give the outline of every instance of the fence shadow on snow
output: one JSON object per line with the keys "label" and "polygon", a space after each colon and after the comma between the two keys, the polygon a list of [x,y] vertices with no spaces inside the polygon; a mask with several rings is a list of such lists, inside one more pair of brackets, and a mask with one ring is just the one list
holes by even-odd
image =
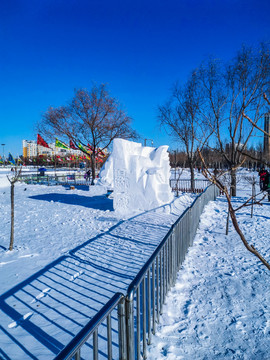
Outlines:
{"label": "fence shadow on snow", "polygon": [[[188,248],[192,243],[204,205],[210,200],[214,200],[218,193],[214,186],[210,186],[199,196],[170,229],[167,225],[162,227],[162,214],[149,212],[146,222],[143,218],[143,214],[119,223],[107,231],[84,243],[58,259],[7,292],[0,297],[1,335],[2,348],[0,354],[5,359],[69,359],[73,357],[77,359],[138,359],[146,356],[146,345],[150,342],[161,313],[166,294],[174,283],[178,269],[183,261]],[[158,227],[159,232],[151,231]],[[161,237],[165,238],[160,242]]]}

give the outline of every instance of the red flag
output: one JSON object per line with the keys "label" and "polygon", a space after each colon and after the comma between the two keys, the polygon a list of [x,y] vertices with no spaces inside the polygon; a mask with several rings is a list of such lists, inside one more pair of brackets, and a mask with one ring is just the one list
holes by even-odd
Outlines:
{"label": "red flag", "polygon": [[71,139],[70,142],[70,148],[76,150],[77,150],[76,146],[75,145]]}
{"label": "red flag", "polygon": [[88,142],[88,149],[91,151],[89,152],[93,152],[93,148]]}
{"label": "red flag", "polygon": [[38,134],[37,137],[37,144],[47,148],[50,148],[43,138]]}

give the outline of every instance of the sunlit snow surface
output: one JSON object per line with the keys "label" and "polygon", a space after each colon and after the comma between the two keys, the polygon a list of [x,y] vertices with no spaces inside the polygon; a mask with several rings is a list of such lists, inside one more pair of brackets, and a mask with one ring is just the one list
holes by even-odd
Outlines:
{"label": "sunlit snow surface", "polygon": [[[112,201],[105,196],[103,187],[90,187],[90,191],[68,190],[59,186],[55,187],[15,184],[15,249],[11,252],[4,250],[8,247],[10,227],[10,200],[9,187],[3,185],[0,189],[0,289],[0,359],[52,359],[55,355],[109,299],[117,291],[124,292],[138,271],[168,230],[192,199],[189,195],[182,196],[170,207],[162,207],[154,211],[134,214],[126,219],[119,218],[112,209]],[[229,235],[225,236],[226,213],[227,205],[222,196],[215,202],[211,202],[204,211],[196,238],[179,273],[177,282],[166,301],[157,334],[148,350],[148,359],[193,359],[227,359],[264,360],[269,359],[270,321],[269,271],[251,254],[247,252],[231,225]],[[261,251],[262,255],[269,260],[270,236],[270,204],[266,200],[262,207],[256,206],[253,218],[250,217],[250,208],[242,208],[237,215],[241,227],[249,242]],[[251,186],[244,180],[238,183],[240,190],[234,204],[240,204],[251,192]],[[106,328],[101,326],[99,341],[101,341]],[[112,321],[114,327],[116,314],[114,311]],[[103,353],[99,353],[99,358],[104,359]],[[90,344],[85,349],[90,352]],[[114,343],[116,334],[112,333]],[[22,282],[32,275],[31,279]]]}
{"label": "sunlit snow surface", "polygon": [[[14,251],[8,251],[10,228],[10,187],[2,186],[0,190],[0,221],[1,225],[0,252],[0,286],[1,290],[0,303],[0,358],[9,359],[52,359],[71,339],[102,307],[117,292],[125,293],[130,283],[179,216],[192,201],[192,196],[184,195],[169,205],[157,208],[152,211],[134,214],[128,218],[118,217],[113,210],[112,200],[107,198],[105,189],[100,186],[91,186],[90,191],[70,190],[60,186],[28,185],[17,183],[15,187],[15,230]],[[116,326],[113,313],[113,329]],[[114,345],[116,333],[113,332]],[[2,172],[2,179],[6,177]],[[100,336],[104,330],[102,326]],[[91,350],[88,344],[87,351]]]}
{"label": "sunlit snow surface", "polygon": [[[193,247],[190,249],[182,268],[178,275],[176,284],[169,294],[158,326],[157,335],[153,337],[153,343],[148,349],[148,360],[165,359],[182,359],[186,360],[215,359],[228,359],[263,360],[270,359],[269,351],[270,347],[270,272],[258,261],[256,257],[247,251],[231,225],[229,235],[225,237],[225,228],[227,212],[226,201],[221,197],[216,202],[212,202],[205,208]],[[242,208],[237,214],[240,226],[249,243],[254,245],[269,262],[270,260],[270,203],[264,201],[263,207],[256,206],[253,218],[250,217],[250,208]],[[249,193],[249,185],[242,183],[246,190],[238,192],[240,196],[233,201],[235,208],[243,202],[243,198]]]}

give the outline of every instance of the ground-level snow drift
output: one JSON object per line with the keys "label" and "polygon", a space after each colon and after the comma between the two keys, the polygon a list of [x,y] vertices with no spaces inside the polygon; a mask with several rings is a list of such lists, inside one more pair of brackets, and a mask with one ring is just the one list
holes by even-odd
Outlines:
{"label": "ground-level snow drift", "polygon": [[[269,353],[270,335],[270,273],[255,257],[246,250],[233,228],[230,228],[229,236],[225,236],[226,211],[227,207],[225,200],[221,197],[216,202],[212,202],[205,208],[193,247],[189,250],[182,268],[179,273],[176,285],[170,292],[165,305],[156,336],[153,337],[153,343],[148,349],[148,360],[164,359],[203,360],[222,359],[265,360],[270,359]],[[263,207],[256,207],[254,218],[250,218],[250,209],[244,208],[237,214],[241,227],[249,242],[259,249],[266,259],[270,260],[270,203],[264,203]],[[234,199],[234,205],[241,203],[241,197]]]}

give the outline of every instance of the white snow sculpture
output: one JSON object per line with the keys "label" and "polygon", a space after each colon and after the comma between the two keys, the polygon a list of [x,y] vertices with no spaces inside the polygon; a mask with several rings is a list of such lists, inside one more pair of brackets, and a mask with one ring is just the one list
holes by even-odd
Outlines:
{"label": "white snow sculpture", "polygon": [[100,183],[108,186],[114,189],[113,205],[115,210],[120,213],[128,213],[137,210],[148,210],[165,204],[173,200],[173,195],[169,184],[170,172],[169,158],[167,150],[169,146],[161,146],[157,148],[149,147],[143,147],[141,144],[121,139],[115,139],[113,142],[113,151],[100,173]]}

